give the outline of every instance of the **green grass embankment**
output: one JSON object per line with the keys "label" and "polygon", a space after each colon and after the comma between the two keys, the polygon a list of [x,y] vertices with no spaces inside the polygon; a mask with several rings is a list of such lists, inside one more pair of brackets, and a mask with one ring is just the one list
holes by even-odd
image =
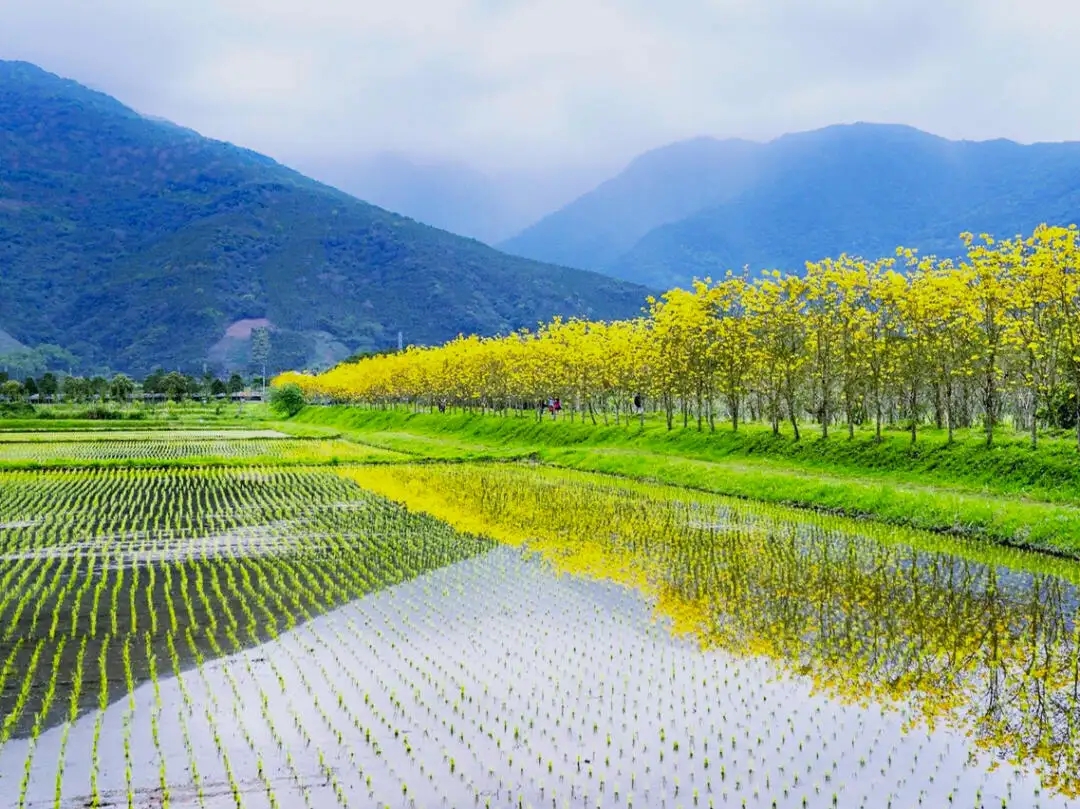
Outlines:
{"label": "green grass embankment", "polygon": [[536,419],[532,413],[521,416],[416,414],[405,411],[341,407],[309,407],[283,427],[293,433],[311,435],[334,435],[420,457],[451,460],[532,458],[558,466],[652,480],[729,495],[820,510],[942,532],[988,539],[1080,558],[1080,455],[1067,438],[1046,438],[1039,450],[1031,450],[1023,436],[1002,433],[993,448],[985,448],[981,432],[961,433],[951,445],[937,432],[926,430],[913,447],[906,433],[887,433],[879,445],[867,431],[849,440],[844,432],[822,440],[810,427],[799,443],[754,424],[735,433],[719,425],[716,433],[678,427],[670,433],[658,419],[618,427]]}

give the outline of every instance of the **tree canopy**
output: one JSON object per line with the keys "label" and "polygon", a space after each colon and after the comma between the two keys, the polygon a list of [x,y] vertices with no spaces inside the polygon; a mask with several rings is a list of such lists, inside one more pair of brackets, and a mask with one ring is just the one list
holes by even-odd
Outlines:
{"label": "tree canopy", "polygon": [[872,260],[846,255],[807,264],[803,275],[770,272],[755,278],[728,273],[722,280],[703,279],[650,300],[647,316],[623,321],[554,320],[534,331],[523,330],[495,338],[461,336],[445,345],[365,358],[317,376],[286,374],[278,382],[296,382],[310,395],[345,401],[504,409],[559,396],[573,416],[619,420],[641,396],[673,425],[677,417],[715,430],[716,418],[727,418],[736,430],[744,417],[767,421],[777,433],[786,421],[797,438],[801,422],[816,421],[827,436],[830,425],[874,423],[879,435],[884,422],[904,421],[915,441],[919,425],[929,422],[949,431],[981,422],[991,443],[995,426],[1005,417],[1030,428],[1035,443],[1039,425],[1076,428],[1080,443],[1080,249],[1077,228],[1041,225],[1030,235],[998,240],[989,235],[961,234],[966,254],[962,259],[941,259],[899,247],[893,256]]}

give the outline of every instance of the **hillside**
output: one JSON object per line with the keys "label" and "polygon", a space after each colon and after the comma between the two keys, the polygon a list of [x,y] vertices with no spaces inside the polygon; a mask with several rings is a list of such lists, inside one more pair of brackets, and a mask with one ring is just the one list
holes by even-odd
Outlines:
{"label": "hillside", "polygon": [[4,330],[0,329],[0,355],[21,350],[23,350],[25,347]]}
{"label": "hillside", "polygon": [[646,153],[633,161],[623,172],[561,209],[547,216],[518,235],[497,246],[514,254],[571,266],[605,269],[612,265],[642,237],[658,226],[677,221],[706,207],[732,198],[749,185],[755,175],[762,145],[747,141],[700,138],[667,146]]}
{"label": "hillside", "polygon": [[[549,243],[549,250],[520,250],[531,256],[557,255],[564,264],[602,270],[614,276],[660,287],[686,282],[691,276],[718,275],[727,269],[775,267],[799,271],[805,261],[846,252],[872,256],[889,255],[899,243],[947,256],[959,250],[958,234],[963,230],[1009,235],[1029,230],[1040,222],[1070,223],[1080,215],[1080,143],[1022,145],[1002,140],[981,142],[951,141],[899,125],[854,124],[785,136],[747,151],[741,183],[717,182],[718,195],[682,217],[653,225],[646,233],[629,221],[635,243],[603,256],[577,247],[575,226],[601,221],[609,231],[618,229],[628,202],[606,204],[583,217],[579,207],[586,197],[527,230],[533,244]],[[657,171],[651,181],[667,193],[691,201],[705,199],[679,178],[695,174],[688,167],[681,176]],[[715,176],[703,161],[698,174],[703,177]]]}
{"label": "hillside", "polygon": [[397,153],[380,153],[366,156],[344,157],[339,154],[298,156],[294,167],[305,174],[377,206],[444,230],[494,244],[518,232],[544,214],[564,204],[592,185],[599,174],[564,168],[550,170],[482,171],[462,163],[424,160]]}
{"label": "hillside", "polygon": [[182,127],[145,118],[114,99],[24,63],[0,62],[0,289],[0,327],[27,346],[51,342],[74,352],[85,368],[113,368],[141,374],[156,365],[199,370],[207,359],[232,366],[246,361],[247,324],[269,322],[273,331],[271,366],[283,368],[336,360],[351,352],[396,344],[398,330],[412,343],[440,342],[462,332],[494,333],[532,324],[556,314],[622,318],[640,310],[646,290],[594,274],[508,256],[481,244],[390,213],[307,178],[257,153],[203,137]]}
{"label": "hillside", "polygon": [[343,161],[339,155],[307,158],[296,167],[306,174],[380,207],[441,229],[489,243],[512,228],[492,182],[482,173],[464,165],[447,164],[422,165],[401,154],[385,153],[365,158]]}

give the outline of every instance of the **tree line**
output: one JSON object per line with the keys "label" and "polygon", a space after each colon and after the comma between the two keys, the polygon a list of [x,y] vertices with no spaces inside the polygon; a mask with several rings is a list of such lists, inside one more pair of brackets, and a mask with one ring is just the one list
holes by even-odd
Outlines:
{"label": "tree line", "polygon": [[37,377],[27,375],[21,379],[9,378],[9,372],[0,370],[0,399],[15,402],[126,403],[137,397],[169,400],[178,402],[190,399],[221,397],[240,393],[248,387],[242,375],[235,373],[225,380],[209,374],[199,377],[174,371],[157,370],[146,376],[140,384],[123,372],[107,377],[103,375],[88,377],[46,372]]}
{"label": "tree line", "polygon": [[279,383],[296,382],[308,395],[338,401],[503,411],[528,408],[551,397],[559,397],[569,417],[618,422],[652,411],[662,413],[670,430],[677,421],[713,431],[722,419],[735,431],[746,420],[769,423],[776,434],[787,429],[798,439],[806,422],[817,423],[823,435],[840,426],[851,436],[859,425],[872,425],[879,440],[884,426],[903,426],[915,441],[921,426],[932,424],[953,436],[953,430],[980,425],[991,445],[997,424],[1028,430],[1034,446],[1042,428],[1074,429],[1080,445],[1080,244],[1076,227],[1041,226],[1029,235],[1000,240],[963,233],[964,258],[938,258],[900,247],[893,256],[871,260],[847,255],[807,263],[804,274],[728,272],[722,280],[696,280],[689,289],[673,289],[649,303],[641,318],[615,322],[557,319],[536,329],[490,338],[464,336],[439,347],[422,347],[345,364],[317,377],[292,373],[277,378]]}

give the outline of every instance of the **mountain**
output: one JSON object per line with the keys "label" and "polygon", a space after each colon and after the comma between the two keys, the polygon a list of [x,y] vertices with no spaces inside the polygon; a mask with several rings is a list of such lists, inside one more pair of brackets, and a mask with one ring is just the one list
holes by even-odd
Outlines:
{"label": "mountain", "polygon": [[397,153],[385,152],[368,156],[350,158],[333,155],[298,156],[293,165],[308,175],[375,205],[438,228],[493,244],[517,232],[543,214],[562,205],[579,194],[595,180],[596,172],[584,172],[579,168],[534,172],[517,171],[483,172],[461,163],[422,160]]}
{"label": "mountain", "polygon": [[487,176],[464,165],[446,163],[422,165],[400,154],[384,153],[364,159],[347,162],[318,160],[302,167],[311,175],[371,203],[441,229],[487,242],[494,241],[513,229],[514,221],[500,204],[498,190]]}
{"label": "mountain", "polygon": [[5,331],[0,328],[0,355],[18,351],[24,350],[26,347]]}
{"label": "mountain", "polygon": [[[952,141],[901,125],[853,124],[788,135],[747,149],[738,182],[709,179],[718,197],[710,200],[684,181],[694,170],[685,167],[682,175],[654,173],[652,181],[669,195],[706,201],[696,209],[670,221],[654,223],[644,234],[636,221],[627,223],[634,242],[602,257],[585,250],[518,251],[536,256],[558,255],[561,263],[605,271],[614,276],[662,288],[745,266],[799,271],[807,261],[845,252],[873,257],[889,255],[901,244],[941,255],[957,255],[962,249],[957,235],[964,230],[1008,235],[1029,231],[1041,222],[1072,223],[1080,214],[1080,143],[1019,144],[1004,140]],[[572,246],[584,216],[566,216],[586,197],[530,228],[533,240]],[[603,221],[611,232],[619,228],[625,207],[609,203],[592,211],[589,222]],[[715,178],[711,164],[701,160],[698,170],[702,177]],[[713,153],[729,142],[712,140]]]}
{"label": "mountain", "polygon": [[753,181],[763,145],[749,141],[697,138],[653,150],[635,159],[623,172],[561,209],[545,217],[518,235],[497,245],[507,252],[564,265],[604,269],[614,263],[640,239],[655,227],[677,221],[709,205],[733,198]]}
{"label": "mountain", "polygon": [[488,334],[530,325],[556,314],[609,318],[633,315],[641,308],[647,290],[592,273],[522,259],[386,211],[317,182],[252,151],[202,137],[188,129],[144,117],[114,99],[25,63],[0,61],[0,327],[23,345],[56,344],[74,353],[84,368],[110,368],[142,374],[155,366],[198,370],[208,360],[227,366],[245,363],[253,325],[271,328],[271,364],[275,369],[328,363],[353,352],[395,346],[399,329],[410,344],[436,343],[466,331]]}

